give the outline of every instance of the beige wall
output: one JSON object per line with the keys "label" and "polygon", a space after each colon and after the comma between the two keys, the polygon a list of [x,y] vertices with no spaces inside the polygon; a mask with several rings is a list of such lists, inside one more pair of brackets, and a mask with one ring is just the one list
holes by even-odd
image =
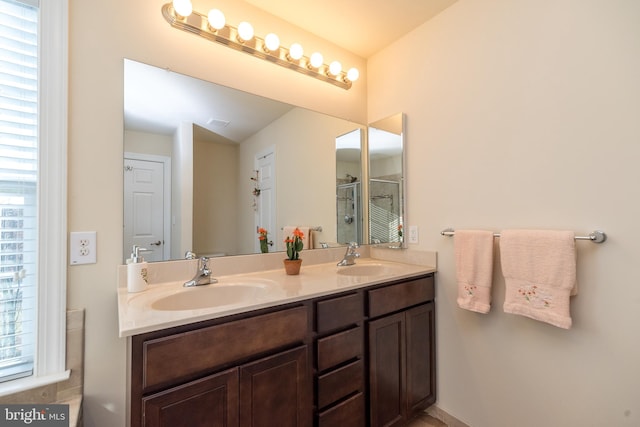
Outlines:
{"label": "beige wall", "polygon": [[[640,426],[640,403],[638,387],[640,376],[640,270],[636,267],[640,256],[639,198],[638,194],[640,147],[640,3],[631,1],[569,0],[535,2],[528,0],[459,1],[436,18],[369,60],[368,111],[371,121],[402,110],[407,116],[408,188],[408,224],[419,225],[420,248],[438,251],[437,308],[439,406],[473,427],[517,426],[521,427]],[[503,314],[504,284],[496,261],[492,310],[487,316],[457,309],[452,239],[439,236],[445,227],[499,229],[514,227],[568,229],[584,234],[601,227],[610,239],[601,245],[578,241],[579,295],[572,300],[573,329],[566,331],[522,317]]]}
{"label": "beige wall", "polygon": [[323,232],[314,234],[315,242],[334,241],[336,236],[335,205],[336,166],[335,153],[335,138],[358,127],[359,125],[327,115],[320,115],[312,111],[300,108],[294,108],[286,114],[243,142],[240,147],[241,173],[238,182],[247,182],[246,191],[242,192],[238,211],[242,221],[239,234],[243,247],[241,253],[249,253],[253,251],[257,236],[254,223],[254,213],[251,207],[251,195],[248,177],[252,175],[255,156],[270,146],[275,146],[276,180],[276,230],[269,230],[269,239],[274,241],[274,246],[270,251],[285,250],[281,228],[288,225],[323,226]]}
{"label": "beige wall", "polygon": [[[238,242],[237,232],[238,226],[236,205],[239,192],[237,180],[228,178],[238,176],[238,146],[232,143],[218,142],[198,137],[198,133],[194,133],[194,148],[193,165],[194,173],[193,190],[194,194],[193,223],[193,251],[200,256],[220,254],[236,254],[238,249]],[[200,128],[200,133],[211,134],[205,129]]]}
{"label": "beige wall", "polygon": [[173,149],[173,138],[170,136],[145,132],[135,131],[124,131],[124,150],[128,152],[150,154],[168,157],[171,158]]}
{"label": "beige wall", "polygon": [[[122,120],[123,58],[127,57],[363,123],[367,121],[365,103],[369,95],[368,116],[372,121],[403,110],[407,115],[409,223],[420,226],[420,248],[439,252],[438,298],[439,406],[475,427],[506,425],[530,426],[639,425],[640,409],[637,396],[640,310],[640,273],[633,266],[640,254],[636,184],[640,179],[636,162],[640,155],[638,124],[640,91],[639,2],[616,0],[568,0],[537,2],[522,0],[460,1],[440,15],[369,61],[369,72],[348,92],[169,28],[159,13],[162,2],[70,0],[69,231],[98,231],[98,264],[69,267],[68,307],[86,309],[85,426],[121,426],[125,423],[126,343],[117,337],[116,266],[121,262],[122,204]],[[580,294],[572,301],[573,329],[566,331],[501,312],[502,282],[497,273],[493,312],[483,316],[459,310],[455,305],[452,241],[438,234],[446,226],[488,228],[525,227],[567,228],[585,233],[601,226],[611,238],[603,245],[578,242]],[[316,47],[365,72],[363,61],[319,40]],[[215,2],[234,23],[247,5],[229,0]],[[283,41],[302,31],[277,22]],[[265,34],[268,18],[255,11],[257,32]],[[196,10],[207,10],[205,0],[193,2]],[[308,45],[313,36],[297,38]]]}
{"label": "beige wall", "polygon": [[[126,341],[117,337],[116,267],[121,261],[122,227],[123,83],[123,58],[130,58],[277,99],[362,123],[366,121],[365,101],[366,73],[364,60],[284,23],[270,21],[268,15],[256,10],[250,12],[247,4],[230,0],[216,0],[216,6],[224,10],[230,22],[239,22],[243,17],[250,16],[259,34],[266,34],[271,27],[277,27],[282,41],[290,43],[297,39],[304,45],[316,47],[324,52],[326,57],[335,57],[347,66],[357,66],[362,72],[361,81],[347,91],[273,65],[171,28],[164,20],[160,11],[163,2],[150,0],[126,1],[70,0],[69,124],[68,211],[69,231],[97,230],[97,264],[69,267],[68,306],[72,308],[86,308],[86,348],[84,420],[86,426],[120,426],[125,424],[126,380]],[[194,1],[195,10],[206,11],[212,5],[209,1]]]}

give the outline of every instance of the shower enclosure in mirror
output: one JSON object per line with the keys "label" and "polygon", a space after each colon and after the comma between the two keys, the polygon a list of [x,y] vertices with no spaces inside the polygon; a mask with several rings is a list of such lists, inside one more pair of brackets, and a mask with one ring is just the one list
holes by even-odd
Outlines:
{"label": "shower enclosure in mirror", "polygon": [[404,115],[400,113],[370,124],[368,130],[368,159],[369,237],[369,243],[390,243],[392,247],[405,247],[404,230],[405,197],[404,186]]}
{"label": "shower enclosure in mirror", "polygon": [[362,183],[363,172],[362,167],[362,160],[363,132],[359,128],[336,138],[336,216],[337,242],[341,244],[347,244],[351,242],[364,243],[363,229],[364,211],[362,207],[362,196],[363,192]]}

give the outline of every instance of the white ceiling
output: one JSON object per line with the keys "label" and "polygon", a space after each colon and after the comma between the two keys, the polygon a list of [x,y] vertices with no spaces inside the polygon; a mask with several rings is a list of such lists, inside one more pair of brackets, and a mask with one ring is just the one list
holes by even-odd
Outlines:
{"label": "white ceiling", "polygon": [[181,122],[190,122],[207,129],[233,142],[240,142],[259,131],[294,107],[293,106],[184,75],[131,60],[124,60],[124,127],[128,130],[173,135]]}
{"label": "white ceiling", "polygon": [[277,16],[362,57],[366,58],[388,46],[393,42],[430,19],[458,0],[290,0],[246,0],[244,1]]}
{"label": "white ceiling", "polygon": [[[293,107],[284,104],[205,82],[165,70],[126,60],[125,67],[125,129],[171,135],[182,121],[192,122],[232,141],[242,141],[279,117]],[[379,51],[448,7],[458,0],[244,0],[249,3],[334,43],[365,58]],[[221,121],[230,123],[224,126]]]}

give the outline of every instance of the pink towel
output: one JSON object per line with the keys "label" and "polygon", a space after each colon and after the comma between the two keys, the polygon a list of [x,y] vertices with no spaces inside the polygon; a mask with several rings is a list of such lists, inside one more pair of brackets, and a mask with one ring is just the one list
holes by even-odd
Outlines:
{"label": "pink towel", "polygon": [[454,237],[454,243],[456,262],[456,272],[458,284],[458,294],[457,303],[461,308],[481,313],[488,313],[490,309],[493,266],[493,245],[494,241],[493,232],[480,230],[456,230]]}
{"label": "pink towel", "polygon": [[576,285],[576,257],[574,232],[568,231],[529,230],[506,230],[501,233],[500,242],[500,254],[503,274],[505,278],[506,292],[504,306],[504,312],[517,314],[548,323],[561,328],[570,329],[572,322],[569,309],[572,290]]}

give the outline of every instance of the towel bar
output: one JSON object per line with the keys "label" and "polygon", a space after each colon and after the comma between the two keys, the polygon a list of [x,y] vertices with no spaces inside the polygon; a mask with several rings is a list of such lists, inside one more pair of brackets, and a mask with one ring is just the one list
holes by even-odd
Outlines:
{"label": "towel bar", "polygon": [[[575,240],[588,240],[594,243],[603,243],[607,238],[605,232],[598,230],[592,232],[586,236],[575,236]],[[451,228],[448,228],[441,231],[441,235],[446,236],[455,236],[455,230]],[[497,238],[497,237],[501,237],[499,233],[494,233],[493,236]]]}

